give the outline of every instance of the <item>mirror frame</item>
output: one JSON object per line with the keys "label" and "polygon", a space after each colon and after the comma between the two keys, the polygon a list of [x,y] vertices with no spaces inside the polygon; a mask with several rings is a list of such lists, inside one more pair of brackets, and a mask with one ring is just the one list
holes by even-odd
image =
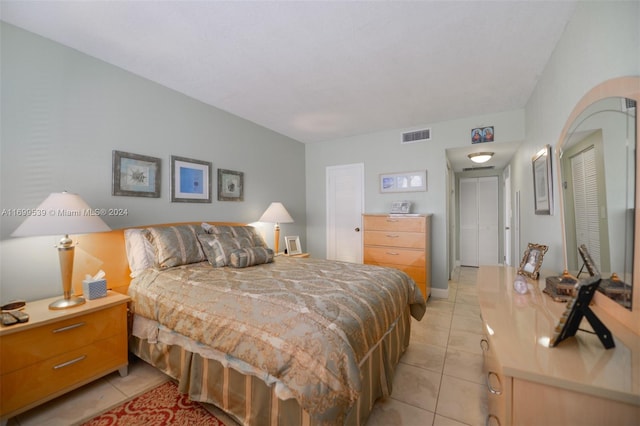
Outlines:
{"label": "mirror frame", "polygon": [[[635,333],[640,335],[640,209],[637,208],[640,203],[640,172],[636,171],[635,184],[635,196],[636,208],[634,214],[634,245],[632,311],[626,309],[599,292],[594,296],[595,306],[610,315]],[[560,165],[560,153],[569,131],[575,120],[585,109],[595,102],[609,97],[623,97],[635,100],[636,105],[640,104],[640,76],[614,78],[596,86],[584,95],[574,108],[567,120],[555,148],[554,157],[558,182],[562,182],[562,173]],[[565,229],[564,204],[563,192],[558,190],[560,211],[564,261],[565,271],[567,268],[567,247]],[[640,150],[638,146],[638,133],[640,129],[640,115],[636,107],[636,167],[640,166]]]}

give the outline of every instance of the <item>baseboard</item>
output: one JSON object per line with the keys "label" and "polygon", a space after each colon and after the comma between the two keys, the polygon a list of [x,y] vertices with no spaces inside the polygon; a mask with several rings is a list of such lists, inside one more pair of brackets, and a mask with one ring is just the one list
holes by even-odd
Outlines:
{"label": "baseboard", "polygon": [[431,297],[441,299],[448,299],[449,295],[449,288],[445,289],[435,288],[432,287],[430,293]]}

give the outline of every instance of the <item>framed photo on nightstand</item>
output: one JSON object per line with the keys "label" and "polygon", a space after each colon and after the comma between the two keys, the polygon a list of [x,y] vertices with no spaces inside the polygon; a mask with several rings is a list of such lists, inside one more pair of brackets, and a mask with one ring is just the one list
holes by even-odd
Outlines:
{"label": "framed photo on nightstand", "polygon": [[285,242],[288,256],[289,255],[293,255],[302,253],[300,241],[299,236],[285,236]]}

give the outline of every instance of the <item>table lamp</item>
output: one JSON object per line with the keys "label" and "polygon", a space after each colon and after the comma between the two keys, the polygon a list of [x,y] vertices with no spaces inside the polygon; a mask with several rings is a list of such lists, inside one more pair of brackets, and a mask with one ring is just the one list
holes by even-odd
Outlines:
{"label": "table lamp", "polygon": [[279,237],[280,230],[279,223],[293,223],[294,221],[281,202],[272,202],[265,212],[263,214],[259,220],[259,222],[264,222],[275,223],[274,230],[274,250],[277,255],[279,248]]}
{"label": "table lamp", "polygon": [[68,234],[81,234],[111,231],[109,227],[85,201],[79,195],[67,192],[50,194],[33,212],[11,235],[15,237],[56,235],[64,235],[57,245],[60,264],[64,298],[55,301],[49,305],[49,309],[65,309],[85,303],[85,298],[72,296],[72,280],[75,244]]}

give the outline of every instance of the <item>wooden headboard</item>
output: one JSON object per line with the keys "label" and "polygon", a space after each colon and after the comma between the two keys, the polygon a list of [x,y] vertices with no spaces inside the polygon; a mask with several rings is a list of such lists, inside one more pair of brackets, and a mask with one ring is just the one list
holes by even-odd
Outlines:
{"label": "wooden headboard", "polygon": [[[75,257],[73,279],[74,292],[78,294],[82,293],[82,281],[86,274],[94,275],[100,268],[106,273],[107,287],[114,291],[126,294],[130,281],[130,271],[126,254],[124,238],[124,228],[108,232],[89,234],[77,236],[78,245],[75,251]],[[188,224],[200,226],[203,221],[197,222],[185,222],[136,226],[130,228],[162,227]],[[234,222],[206,222],[215,225],[222,225],[239,226],[247,224]]]}

